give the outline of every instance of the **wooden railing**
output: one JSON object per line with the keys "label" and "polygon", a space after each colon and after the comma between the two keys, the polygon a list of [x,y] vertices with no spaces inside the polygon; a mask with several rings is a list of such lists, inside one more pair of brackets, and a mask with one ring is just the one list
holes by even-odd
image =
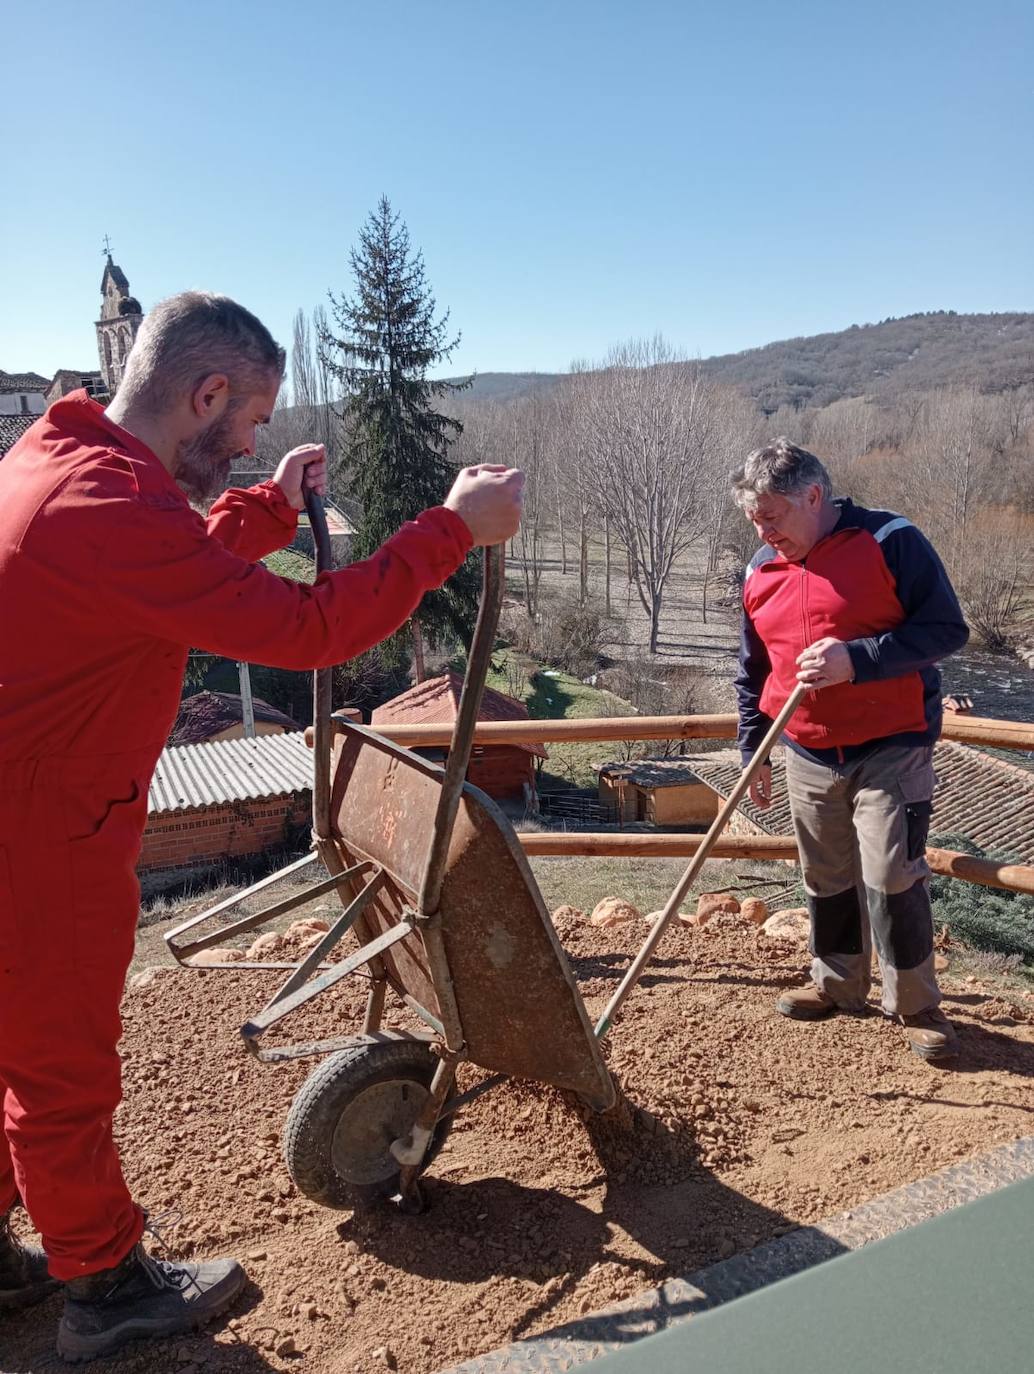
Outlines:
{"label": "wooden railing", "polygon": [[[477,723],[474,740],[477,745],[575,742],[587,741],[735,739],[738,718],[733,714],[655,717],[639,716],[572,719],[536,719]],[[1034,724],[956,715],[946,713],[942,732],[944,738],[970,744],[1034,751]],[[419,723],[378,726],[378,732],[395,742],[411,748],[440,747],[451,742],[451,726]]]}
{"label": "wooden railing", "polygon": [[[573,719],[537,719],[478,723],[475,730],[476,745],[540,743],[716,739],[735,739],[738,718],[732,714],[649,717],[639,716]],[[518,837],[528,856],[570,856],[686,858],[695,852],[703,836],[686,834],[551,832],[524,832]],[[933,872],[980,885],[1034,895],[1034,866],[998,863],[953,851],[929,848],[926,856]],[[942,737],[969,744],[1034,751],[1034,724],[945,713]],[[712,857],[730,859],[797,860],[797,847],[793,837],[725,833],[714,846]],[[394,724],[378,729],[386,738],[411,748],[439,747],[451,743],[451,728],[432,724]],[[311,743],[311,726],[305,736]]]}

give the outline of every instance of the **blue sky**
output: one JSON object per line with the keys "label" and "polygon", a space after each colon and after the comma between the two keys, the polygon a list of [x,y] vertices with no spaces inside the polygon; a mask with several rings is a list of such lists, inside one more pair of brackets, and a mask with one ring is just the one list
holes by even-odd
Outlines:
{"label": "blue sky", "polygon": [[56,0],[44,7],[20,4],[5,21],[2,113],[7,149],[0,231],[6,272],[0,317],[0,369],[96,366],[94,335],[105,232],[143,305],[195,285],[235,295],[287,342],[294,313],[349,285],[348,248],[383,191],[407,222],[437,298],[464,339],[448,370],[564,370],[574,358],[596,359],[621,340],[660,331],[690,354],[704,356],[925,309],[1034,309],[1034,179],[1032,175],[1034,6],[1026,0],[908,0],[664,3],[660,0],[490,4],[296,0],[296,4],[111,0],[93,9]]}

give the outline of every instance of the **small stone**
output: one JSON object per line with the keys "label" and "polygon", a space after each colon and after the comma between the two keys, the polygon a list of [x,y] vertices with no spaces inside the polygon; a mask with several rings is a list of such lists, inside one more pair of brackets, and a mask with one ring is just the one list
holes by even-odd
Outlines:
{"label": "small stone", "polygon": [[267,1251],[260,1249],[256,1249],[248,1252],[247,1257],[250,1261],[258,1262],[263,1261],[267,1258]]}
{"label": "small stone", "polygon": [[274,1349],[275,1354],[282,1357],[298,1353],[295,1338],[290,1335],[284,1335],[277,1343]]}
{"label": "small stone", "polygon": [[948,971],[950,960],[944,955],[940,953],[936,953],[934,957],[934,968],[937,973]]}
{"label": "small stone", "polygon": [[552,915],[553,924],[570,922],[581,923],[585,921],[585,912],[570,905],[564,904],[555,909]]}
{"label": "small stone", "polygon": [[769,915],[769,910],[766,902],[762,899],[754,897],[748,897],[743,900],[740,909],[741,915],[757,927],[763,926]]}
{"label": "small stone", "polygon": [[731,1238],[726,1238],[720,1245],[718,1251],[718,1257],[723,1260],[730,1258],[736,1253],[736,1244]]}
{"label": "small stone", "polygon": [[614,928],[642,920],[642,914],[634,905],[620,898],[614,897],[607,897],[598,902],[589,919],[593,926],[604,929]]}
{"label": "small stone", "polygon": [[702,893],[698,899],[696,914],[696,924],[702,926],[708,923],[716,914],[738,914],[740,910],[740,902],[730,894]]}
{"label": "small stone", "polygon": [[371,1353],[371,1359],[376,1362],[384,1365],[391,1370],[397,1369],[397,1362],[394,1354],[387,1346],[375,1348]]}
{"label": "small stone", "polygon": [[796,943],[807,942],[810,937],[810,923],[807,908],[794,908],[777,911],[766,920],[761,928],[763,934],[771,939]]}
{"label": "small stone", "polygon": [[256,938],[247,951],[247,957],[251,960],[260,960],[282,951],[285,942],[282,936],[275,932],[266,932]]}

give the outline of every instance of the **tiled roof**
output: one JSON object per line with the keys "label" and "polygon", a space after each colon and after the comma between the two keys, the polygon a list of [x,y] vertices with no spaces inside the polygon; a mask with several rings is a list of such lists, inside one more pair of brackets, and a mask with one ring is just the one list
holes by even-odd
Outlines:
{"label": "tiled roof", "polygon": [[[456,721],[463,680],[462,675],[451,672],[423,682],[375,709],[371,716],[371,725],[428,723],[452,725]],[[525,704],[501,692],[486,687],[477,718],[484,721],[528,720],[529,713]],[[543,758],[549,757],[542,744],[521,744],[517,747]]]}
{"label": "tiled roof", "polygon": [[[182,701],[169,740],[171,746],[181,746],[209,741],[212,736],[243,721],[243,706],[240,694],[202,691]],[[259,698],[253,698],[254,715],[256,722],[279,725],[287,731],[299,731],[303,727],[290,717]]]}
{"label": "tiled roof", "polygon": [[150,786],[148,804],[150,814],[213,806],[231,802],[282,796],[312,790],[312,754],[300,732],[165,748],[161,755]]}
{"label": "tiled roof", "polygon": [[32,424],[41,417],[34,415],[0,415],[0,457],[7,453]]}
{"label": "tiled roof", "polygon": [[[1034,774],[1025,768],[966,745],[942,740],[934,747],[935,782],[932,834],[962,835],[987,852],[1007,854],[1027,863],[1034,863]],[[761,812],[748,798],[737,809],[762,832],[780,835],[793,834],[786,792],[782,750],[773,754],[773,805]],[[695,775],[726,798],[741,774],[738,751],[722,750],[685,759]]]}
{"label": "tiled roof", "polygon": [[0,393],[35,392],[41,392],[46,391],[50,384],[50,380],[33,372],[9,374],[0,370]]}
{"label": "tiled roof", "polygon": [[611,780],[622,780],[626,783],[654,790],[659,788],[690,785],[706,781],[697,769],[695,758],[679,757],[664,759],[642,759],[619,763],[606,763],[598,768],[599,773]]}

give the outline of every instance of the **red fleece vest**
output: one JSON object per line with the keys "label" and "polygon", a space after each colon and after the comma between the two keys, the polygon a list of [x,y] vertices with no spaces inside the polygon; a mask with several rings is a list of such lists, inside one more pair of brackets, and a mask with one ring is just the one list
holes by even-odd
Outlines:
{"label": "red fleece vest", "polygon": [[[871,532],[851,527],[820,540],[803,563],[791,563],[778,556],[758,566],[749,574],[744,589],[744,604],[768,653],[772,670],[761,693],[760,708],[774,718],[796,685],[797,655],[817,640],[828,636],[844,641],[879,635],[897,627],[905,618],[892,575]],[[844,683],[808,694],[787,729],[787,735],[806,748],[827,748],[856,744],[894,734],[926,731],[922,680],[918,673],[858,684]]]}

